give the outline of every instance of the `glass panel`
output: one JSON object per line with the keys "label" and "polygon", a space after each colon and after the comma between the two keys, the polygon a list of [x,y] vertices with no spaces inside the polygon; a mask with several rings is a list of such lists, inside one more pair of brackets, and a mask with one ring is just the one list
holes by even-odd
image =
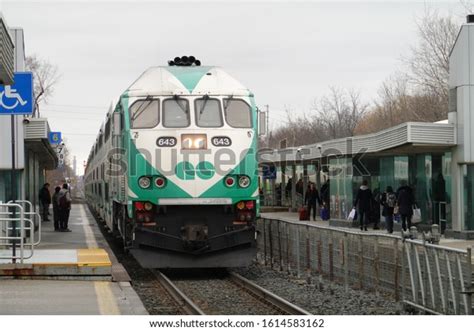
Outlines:
{"label": "glass panel", "polygon": [[341,219],[346,219],[352,207],[353,198],[352,185],[352,158],[341,158],[339,159],[331,159],[330,162],[329,172],[330,184],[330,213],[332,218]]}
{"label": "glass panel", "polygon": [[463,165],[464,189],[463,196],[464,208],[464,230],[474,230],[474,165]]}
{"label": "glass panel", "polygon": [[251,110],[248,104],[242,100],[234,99],[224,99],[224,107],[226,119],[227,122],[230,126],[238,128],[251,128],[252,126]]}
{"label": "glass panel", "polygon": [[139,100],[133,103],[130,109],[130,116],[131,128],[135,129],[138,128],[153,128],[157,126],[159,122],[159,100],[153,99],[149,100]]}
{"label": "glass panel", "polygon": [[177,99],[168,99],[163,102],[163,126],[173,128],[177,128],[188,127],[190,123],[189,108],[189,102],[185,99],[179,98]]}
{"label": "glass panel", "polygon": [[452,229],[451,201],[452,197],[452,188],[451,163],[452,157],[451,152],[448,152],[443,155],[442,162],[442,169],[443,177],[445,181],[445,204],[446,202],[445,210],[446,228]]}
{"label": "glass panel", "polygon": [[195,112],[196,122],[197,126],[202,127],[221,127],[223,124],[220,102],[216,99],[208,99],[202,98],[204,99],[199,99],[195,100]]}

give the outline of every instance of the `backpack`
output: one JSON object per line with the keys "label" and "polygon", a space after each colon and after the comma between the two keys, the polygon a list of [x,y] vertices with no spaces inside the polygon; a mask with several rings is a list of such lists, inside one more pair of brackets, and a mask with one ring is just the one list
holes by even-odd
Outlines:
{"label": "backpack", "polygon": [[391,193],[387,193],[386,202],[387,206],[390,208],[394,208],[396,205],[396,195],[394,193],[390,192]]}
{"label": "backpack", "polygon": [[67,194],[63,194],[59,199],[59,208],[62,209],[68,209],[70,206],[69,201],[67,199]]}

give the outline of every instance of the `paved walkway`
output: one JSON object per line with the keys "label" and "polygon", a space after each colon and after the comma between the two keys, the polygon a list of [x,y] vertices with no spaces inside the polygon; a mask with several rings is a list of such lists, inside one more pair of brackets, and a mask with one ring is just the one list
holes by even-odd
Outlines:
{"label": "paved walkway", "polygon": [[108,246],[96,222],[88,210],[86,205],[80,204],[73,204],[68,226],[73,232],[55,232],[53,222],[43,222],[42,227],[42,240],[37,250],[55,250],[94,248],[103,248],[109,253],[109,257],[112,262],[112,268],[119,275],[114,277],[114,281],[68,280],[36,280],[0,279],[0,314],[70,314],[74,315],[83,314],[95,315],[100,314],[148,314],[138,296],[131,286],[128,277]]}

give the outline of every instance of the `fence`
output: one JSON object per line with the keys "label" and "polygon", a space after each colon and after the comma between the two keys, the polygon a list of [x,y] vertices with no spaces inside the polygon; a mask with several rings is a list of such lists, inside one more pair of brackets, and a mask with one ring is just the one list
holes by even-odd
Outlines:
{"label": "fence", "polygon": [[434,314],[472,314],[472,276],[471,249],[464,250],[452,249],[415,240],[407,240],[391,235],[368,233],[281,220],[261,218],[257,223],[259,252],[258,257],[261,262],[291,273],[296,273],[298,277],[307,277],[317,274],[325,276],[331,280],[344,284],[346,290],[350,287],[388,293],[404,303]]}

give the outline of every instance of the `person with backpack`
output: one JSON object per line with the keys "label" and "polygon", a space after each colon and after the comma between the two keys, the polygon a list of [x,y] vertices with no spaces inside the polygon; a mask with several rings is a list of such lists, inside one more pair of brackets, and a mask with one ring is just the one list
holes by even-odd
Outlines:
{"label": "person with backpack", "polygon": [[368,180],[363,180],[361,185],[357,193],[356,198],[354,202],[354,208],[358,207],[358,214],[360,225],[361,230],[367,231],[368,219],[370,216],[370,212],[372,209],[372,193],[368,185]]}
{"label": "person with backpack", "polygon": [[55,187],[55,192],[53,195],[52,199],[53,211],[54,227],[54,231],[59,231],[60,227],[60,214],[58,201],[59,193],[61,189],[60,185]]}
{"label": "person with backpack", "polygon": [[411,228],[411,221],[413,214],[413,206],[415,202],[413,191],[410,186],[407,185],[406,181],[403,181],[401,186],[398,189],[396,194],[397,196],[397,203],[402,222],[403,231],[406,231]]}
{"label": "person with backpack", "polygon": [[71,231],[68,227],[68,223],[71,206],[72,199],[68,188],[68,184],[64,183],[58,195],[58,201],[60,220],[60,224],[59,231],[62,232],[71,232]]}
{"label": "person with backpack", "polygon": [[382,195],[382,197],[380,203],[383,207],[382,214],[383,217],[384,215],[387,231],[389,234],[393,233],[394,215],[394,210],[397,203],[397,199],[392,187],[391,186],[387,186],[386,190]]}

